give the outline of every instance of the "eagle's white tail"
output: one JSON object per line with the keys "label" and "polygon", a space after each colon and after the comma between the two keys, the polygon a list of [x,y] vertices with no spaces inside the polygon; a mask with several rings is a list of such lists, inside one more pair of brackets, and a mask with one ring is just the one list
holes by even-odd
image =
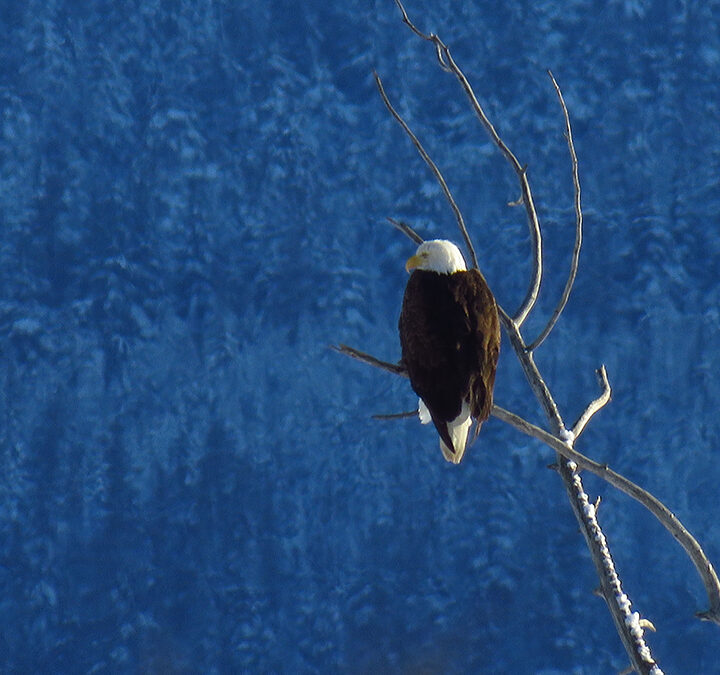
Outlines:
{"label": "eagle's white tail", "polygon": [[457,464],[462,460],[467,444],[468,434],[472,424],[472,420],[468,403],[464,400],[460,415],[446,425],[455,449],[454,453],[446,445],[441,438],[440,443],[441,450],[445,459],[450,462]]}
{"label": "eagle's white tail", "polygon": [[[444,457],[448,461],[457,464],[461,461],[466,449],[468,436],[472,423],[472,419],[470,415],[470,410],[468,402],[464,400],[460,414],[453,420],[447,423],[447,429],[455,449],[454,454],[440,438],[440,447]],[[419,418],[422,424],[427,424],[431,422],[431,416],[429,411],[423,400],[419,398],[418,412]]]}

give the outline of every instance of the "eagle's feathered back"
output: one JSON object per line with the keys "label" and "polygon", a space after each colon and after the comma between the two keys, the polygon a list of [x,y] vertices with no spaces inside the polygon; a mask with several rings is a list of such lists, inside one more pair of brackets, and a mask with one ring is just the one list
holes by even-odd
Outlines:
{"label": "eagle's feathered back", "polygon": [[461,270],[447,274],[425,269],[415,269],[409,279],[405,292],[399,325],[403,364],[407,370],[412,387],[424,403],[439,434],[445,458],[458,464],[465,450],[468,431],[473,418],[477,423],[476,432],[491,413],[495,378],[500,345],[500,330],[496,302],[482,274],[477,270]]}

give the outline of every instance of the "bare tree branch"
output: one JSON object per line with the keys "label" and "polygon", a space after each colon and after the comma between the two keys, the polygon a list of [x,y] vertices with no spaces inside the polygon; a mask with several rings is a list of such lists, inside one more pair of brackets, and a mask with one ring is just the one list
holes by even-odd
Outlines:
{"label": "bare tree branch", "polygon": [[372,415],[372,418],[378,420],[392,420],[409,418],[418,416],[418,412],[419,411],[415,410],[403,412],[390,414],[376,414]]}
{"label": "bare tree branch", "polygon": [[369,354],[343,344],[338,345],[330,345],[331,349],[372,366],[400,376],[407,377],[407,372],[401,364],[394,364],[379,359]]}
{"label": "bare tree branch", "polygon": [[536,349],[546,338],[552,330],[568,301],[577,273],[583,233],[583,216],[581,206],[581,195],[578,170],[578,162],[575,150],[568,111],[561,91],[551,71],[548,71],[563,111],[565,123],[565,134],[571,159],[574,191],[574,206],[576,218],[576,230],[574,247],[572,255],[569,275],[561,298],[548,323],[536,339],[526,348],[530,351]]}
{"label": "bare tree branch", "polygon": [[521,199],[516,203],[523,203],[527,214],[533,250],[533,273],[526,296],[513,318],[518,325],[522,324],[537,300],[542,276],[542,237],[539,222],[527,176],[527,168],[521,165],[515,156],[501,138],[486,115],[465,75],[452,58],[448,46],[434,33],[427,34],[420,31],[410,19],[401,1],[395,0],[403,16],[403,21],[419,37],[434,44],[439,63],[443,69],[453,74],[460,83],[481,123],[495,144],[506,158],[517,175],[521,189]]}
{"label": "bare tree branch", "polygon": [[[513,166],[520,181],[523,200],[530,224],[531,235],[534,241],[534,273],[527,295],[515,317],[511,319],[502,311],[501,318],[534,393],[545,409],[551,429],[556,437],[566,430],[556,405],[533,360],[532,352],[528,352],[519,330],[521,325],[533,307],[538,295],[542,271],[542,252],[540,228],[527,179],[527,173],[501,139],[486,116],[465,76],[455,63],[446,45],[434,34],[427,35],[418,30],[409,19],[400,0],[395,0],[403,13],[403,19],[417,35],[433,42],[441,66],[453,73],[460,82],[476,113],[493,140]],[[629,602],[624,594],[625,604],[621,607],[612,594],[618,594],[619,581],[597,520],[586,517],[587,496],[584,492],[581,479],[564,462],[558,462],[559,469],[574,512],[579,523],[601,582],[603,593],[617,630],[633,666],[640,673],[650,673],[649,664],[656,665],[642,639],[642,629],[638,629],[641,642],[636,641],[628,621]]]}
{"label": "bare tree branch", "polygon": [[[559,437],[564,434],[554,435],[520,417],[494,404],[492,415],[520,431],[545,443],[566,459],[575,462],[579,468],[594,474],[641,504],[656,517],[663,526],[683,547],[693,562],[705,586],[710,606],[709,610],[696,614],[701,619],[720,624],[720,582],[712,565],[697,541],[672,512],[659,500],[650,493],[607,466],[586,457],[572,447],[573,435],[567,441]],[[401,366],[383,361],[364,352],[342,344],[331,348],[341,353],[383,370],[406,377],[407,373]],[[579,436],[590,417],[605,405],[610,395],[610,388],[605,367],[598,370],[599,378],[604,389],[603,394],[590,404],[575,427],[588,415],[585,421],[574,436]],[[416,415],[417,411],[391,416],[376,416],[379,420]]]}
{"label": "bare tree branch", "polygon": [[[426,35],[415,28],[408,18],[400,0],[395,0],[403,14],[403,19],[418,35],[433,42],[442,67],[452,72],[460,82],[481,122],[515,170],[521,184],[522,200],[526,208],[533,242],[534,272],[530,287],[520,308],[511,320],[503,311],[501,318],[533,391],[545,410],[552,430],[558,435],[565,430],[559,411],[518,330],[536,302],[542,274],[542,239],[538,220],[525,170],[503,142],[486,116],[465,76],[452,58],[446,45],[434,34]],[[634,668],[640,673],[648,673],[656,664],[642,638],[642,630],[638,628],[639,640],[628,622],[629,602],[623,593],[626,605],[622,607],[613,598],[620,584],[597,520],[586,518],[587,495],[583,491],[581,479],[563,463],[559,463],[559,472],[563,480],[572,507],[582,531],[601,582],[603,593],[618,633]]]}
{"label": "bare tree branch", "polygon": [[417,244],[422,244],[424,240],[411,226],[401,221],[388,217],[387,219],[396,229],[400,231]]}
{"label": "bare tree branch", "polygon": [[577,466],[598,476],[641,504],[656,517],[661,524],[667,529],[684,549],[697,569],[705,587],[710,605],[709,610],[698,614],[698,618],[720,624],[720,582],[714,569],[698,542],[673,513],[659,500],[650,493],[611,469],[605,464],[601,464],[590,459],[575,450],[572,445],[504,409],[494,406],[491,414],[526,434],[535,437],[551,447],[566,459],[575,462]]}
{"label": "bare tree branch", "polygon": [[412,141],[422,158],[431,170],[439,184],[455,216],[460,230],[471,258],[471,264],[475,269],[479,269],[477,258],[474,248],[469,236],[462,214],[453,197],[441,172],[407,124],[391,104],[386,94],[380,78],[378,74],[374,73],[375,80],[382,99],[389,111]]}
{"label": "bare tree branch", "polygon": [[593,415],[606,405],[610,401],[612,391],[608,380],[606,368],[603,364],[596,372],[600,385],[603,390],[600,396],[591,402],[572,428],[571,433],[573,441],[577,439],[581,434]]}

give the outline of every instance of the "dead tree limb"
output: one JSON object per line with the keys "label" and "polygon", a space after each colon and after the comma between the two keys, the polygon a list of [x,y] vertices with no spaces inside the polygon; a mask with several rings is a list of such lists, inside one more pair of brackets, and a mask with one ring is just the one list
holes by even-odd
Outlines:
{"label": "dead tree limb", "polygon": [[401,126],[413,143],[421,156],[433,173],[441,188],[453,212],[471,258],[472,267],[478,269],[477,257],[466,227],[463,216],[440,170],[424,148],[422,144],[390,102],[386,94],[381,79],[375,71],[374,77],[382,99],[391,114]]}
{"label": "dead tree limb", "polygon": [[[452,58],[448,47],[437,35],[420,31],[410,19],[400,0],[394,0],[402,13],[403,20],[416,35],[434,45],[438,62],[442,69],[454,75],[461,85],[483,127],[515,171],[521,187],[521,202],[526,208],[533,248],[533,270],[529,289],[519,308],[512,317],[500,308],[501,321],[532,389],[546,415],[550,433],[496,406],[493,414],[524,432],[540,439],[557,452],[557,466],[601,582],[601,591],[631,662],[632,669],[640,673],[661,673],[644,640],[644,629],[650,624],[631,609],[631,604],[620,583],[606,539],[597,521],[595,510],[584,491],[578,468],[591,471],[643,504],[654,514],[682,545],[696,565],[708,593],[711,608],[697,616],[720,624],[720,585],[715,571],[695,539],[659,500],[607,467],[585,457],[574,449],[574,443],[594,414],[610,401],[611,392],[605,369],[598,371],[603,390],[601,395],[591,402],[570,431],[566,428],[557,406],[534,361],[533,352],[549,335],[565,307],[577,273],[580,247],[582,242],[582,215],[578,166],[567,109],[560,88],[550,72],[550,77],[561,105],[565,121],[565,132],[572,163],[576,225],[575,243],[567,282],[559,302],[546,326],[530,345],[525,344],[520,328],[537,301],[542,275],[542,236],[526,171],[503,141],[486,115],[465,75]],[[439,170],[408,126],[390,103],[379,76],[374,76],[384,103],[412,141],[426,163],[432,170],[452,208],[475,267],[477,260],[462,215]],[[397,375],[407,375],[402,365],[383,361],[342,344],[338,351]],[[412,228],[390,221],[416,243],[422,239]],[[406,413],[385,417],[406,417]]]}
{"label": "dead tree limb", "polygon": [[549,335],[565,307],[569,298],[577,273],[579,262],[579,256],[582,243],[583,225],[583,217],[581,205],[581,194],[578,169],[578,161],[574,146],[570,121],[568,111],[561,91],[551,71],[547,71],[553,84],[563,112],[565,123],[565,135],[571,159],[574,193],[574,205],[576,220],[575,241],[571,261],[570,271],[566,284],[559,302],[546,326],[535,340],[526,348],[530,351],[536,349]]}
{"label": "dead tree limb", "polygon": [[[572,434],[568,440],[558,438],[518,416],[495,405],[492,414],[520,431],[541,441],[552,448],[567,460],[603,479],[608,483],[640,503],[654,515],[658,520],[672,535],[684,549],[695,566],[703,582],[712,609],[697,614],[698,618],[718,623],[718,608],[720,583],[713,567],[699,543],[672,512],[658,499],[650,493],[623,476],[609,468],[608,464],[601,464],[576,451],[573,446],[575,438]],[[603,405],[604,394],[589,405],[588,410],[595,412]]]}
{"label": "dead tree limb", "polygon": [[500,137],[495,128],[486,115],[466,77],[454,60],[447,45],[434,33],[427,34],[419,30],[409,17],[401,1],[395,0],[402,14],[403,21],[417,36],[434,44],[439,64],[445,71],[453,74],[459,82],[468,98],[473,109],[489,136],[502,153],[517,175],[521,189],[521,197],[515,204],[523,204],[526,210],[533,250],[533,271],[530,284],[525,297],[512,319],[519,325],[522,324],[534,306],[538,296],[541,283],[543,264],[541,230],[527,176],[527,167],[520,164],[516,157]]}
{"label": "dead tree limb", "polygon": [[334,350],[370,365],[394,374],[407,377],[407,373],[404,367],[400,364],[394,364],[379,359],[369,354],[343,344],[330,346]]}
{"label": "dead tree limb", "polygon": [[389,217],[387,219],[391,225],[404,234],[418,245],[423,243],[424,239],[408,224]]}
{"label": "dead tree limb", "polygon": [[[644,489],[610,468],[587,457],[574,448],[574,443],[591,417],[609,402],[611,391],[605,367],[598,369],[599,382],[603,390],[600,396],[591,402],[574,426],[572,431],[566,431],[565,438],[556,437],[519,416],[496,405],[493,406],[492,415],[520,431],[545,443],[568,461],[573,462],[581,469],[594,474],[644,506],[682,546],[696,567],[705,587],[711,606],[710,611],[698,613],[699,618],[717,623],[720,584],[712,566],[699,543],[672,512],[658,499]],[[372,366],[400,376],[408,377],[402,365],[383,361],[365,352],[343,345],[332,347],[337,351]],[[377,419],[392,419],[405,418],[416,415],[417,411],[390,415],[373,415]]]}

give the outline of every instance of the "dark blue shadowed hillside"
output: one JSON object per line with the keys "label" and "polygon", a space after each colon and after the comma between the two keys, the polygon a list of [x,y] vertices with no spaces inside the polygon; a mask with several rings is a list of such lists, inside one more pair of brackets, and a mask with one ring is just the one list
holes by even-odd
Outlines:
{"label": "dark blue shadowed hillside", "polygon": [[[32,0],[0,5],[0,627],[0,671],[18,673],[610,673],[628,664],[603,602],[592,595],[596,577],[547,448],[492,419],[458,468],[443,461],[435,432],[413,420],[373,422],[371,414],[407,411],[418,403],[407,382],[329,351],[339,341],[392,361],[399,357],[397,322],[412,243],[385,223],[386,215],[406,220],[424,236],[458,239],[455,222],[428,170],[381,103],[371,75],[378,70],[389,96],[440,165],[465,214],[485,276],[503,307],[515,310],[529,282],[529,245],[524,211],[506,205],[519,197],[515,177],[480,128],[455,81],[436,66],[433,50],[403,26],[394,0],[129,2]],[[407,0],[407,10],[422,29],[440,33],[471,80],[492,121],[528,170],[545,235],[546,273],[539,305],[526,328],[528,338],[543,326],[564,286],[573,239],[572,183],[561,112],[545,69],[552,68],[569,106],[580,164],[586,227],[579,277],[565,313],[536,358],[569,425],[597,393],[594,369],[605,362],[614,389],[613,402],[592,421],[577,449],[629,476],[664,501],[720,565],[720,185],[720,2],[487,2]],[[706,604],[701,582],[679,547],[648,513],[606,485],[588,477],[588,492],[604,497],[600,515],[633,607],[657,626],[647,639],[665,673],[720,673],[718,627],[693,618]],[[538,422],[543,417],[505,343],[497,376],[496,403]]]}

